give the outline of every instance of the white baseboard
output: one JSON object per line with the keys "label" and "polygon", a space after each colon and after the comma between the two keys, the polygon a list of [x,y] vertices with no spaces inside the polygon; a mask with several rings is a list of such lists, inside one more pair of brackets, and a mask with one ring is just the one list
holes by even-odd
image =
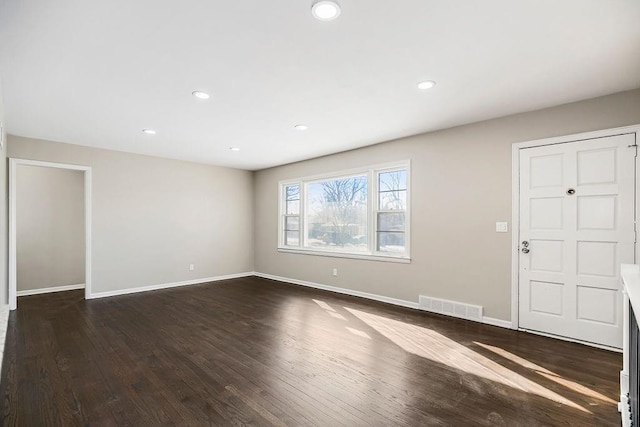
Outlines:
{"label": "white baseboard", "polygon": [[494,326],[510,329],[514,329],[513,326],[512,322],[510,321],[483,316],[482,323]]}
{"label": "white baseboard", "polygon": [[255,272],[246,272],[221,276],[196,279],[178,282],[158,284],[139,287],[122,289],[111,291],[92,293],[88,299],[95,299],[130,294],[177,287],[186,286],[205,283],[232,279],[237,278],[253,276]]}
{"label": "white baseboard", "polygon": [[[122,289],[118,290],[94,293],[89,296],[89,299],[94,299],[164,289],[205,283],[244,277],[254,276],[292,284],[354,296],[368,299],[413,309],[420,310],[419,303],[394,298],[365,292],[359,291],[306,281],[256,272],[241,273],[177,282]],[[481,323],[511,329],[512,325],[510,321],[492,318],[484,316]]]}
{"label": "white baseboard", "polygon": [[364,298],[387,303],[410,308],[418,309],[418,303],[411,302],[379,295],[337,287],[311,282],[272,275],[263,273],[255,272],[255,276],[282,282],[304,286],[338,293]]}
{"label": "white baseboard", "polygon": [[74,285],[68,285],[52,287],[36,289],[28,290],[21,290],[16,293],[17,297],[24,296],[35,295],[49,293],[67,291],[81,289],[85,289],[85,284],[76,284]]}
{"label": "white baseboard", "polygon": [[623,349],[594,343],[557,335],[552,334],[523,328],[518,328],[519,331],[525,332],[550,338],[552,338],[564,341],[576,343],[605,350],[621,353],[623,352]]}
{"label": "white baseboard", "polygon": [[[257,272],[253,272],[255,276],[278,281],[293,284],[344,294],[382,302],[418,310],[425,311],[420,309],[418,302],[413,302],[354,290],[327,285],[284,277]],[[483,317],[481,323],[511,329],[513,324],[509,321],[487,317]]]}

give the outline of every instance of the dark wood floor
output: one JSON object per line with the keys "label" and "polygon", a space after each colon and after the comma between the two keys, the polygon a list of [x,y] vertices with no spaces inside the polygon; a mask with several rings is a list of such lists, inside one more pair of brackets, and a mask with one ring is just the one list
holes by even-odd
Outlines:
{"label": "dark wood floor", "polygon": [[3,424],[24,426],[85,425],[99,426],[196,425],[312,425],[327,426],[446,425],[451,426],[620,425],[616,405],[621,355],[532,335],[257,278],[244,278],[202,285],[96,300],[84,301],[82,290],[19,298],[19,308],[10,317],[1,383]]}

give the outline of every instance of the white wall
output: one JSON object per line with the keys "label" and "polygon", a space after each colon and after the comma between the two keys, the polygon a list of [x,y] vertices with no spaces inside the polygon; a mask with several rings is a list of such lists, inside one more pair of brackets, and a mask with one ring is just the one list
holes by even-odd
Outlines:
{"label": "white wall", "polygon": [[85,234],[84,211],[84,175],[82,171],[21,165],[17,169],[17,216],[16,230],[17,244],[17,291],[23,291],[69,285],[85,284]]}
{"label": "white wall", "polygon": [[[609,128],[640,123],[640,89],[603,97],[424,134],[311,160],[260,171],[253,177],[256,210],[255,225],[255,270],[259,272],[350,289],[415,302],[420,294],[484,306],[486,316],[506,320],[510,319],[511,233],[495,233],[495,221],[511,221],[511,147],[513,143],[529,140]],[[407,159],[412,161],[411,264],[404,264],[277,252],[278,196],[278,181]],[[337,277],[331,276],[334,267],[340,271]]]}
{"label": "white wall", "polygon": [[[11,157],[80,165],[92,167],[93,182],[92,277],[92,293],[98,293],[248,272],[253,270],[253,193],[251,172],[186,162],[20,137],[9,135],[8,154]],[[189,271],[189,264],[195,264],[195,271]]]}

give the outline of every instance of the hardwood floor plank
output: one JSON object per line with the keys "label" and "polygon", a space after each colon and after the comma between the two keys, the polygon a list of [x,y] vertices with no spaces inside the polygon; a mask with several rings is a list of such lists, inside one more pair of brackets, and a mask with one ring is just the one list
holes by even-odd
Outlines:
{"label": "hardwood floor plank", "polygon": [[461,426],[620,425],[616,406],[621,358],[619,354],[552,339],[249,276],[222,282],[87,301],[80,290],[19,298],[19,310],[10,314],[0,388],[3,398],[1,414],[2,425],[71,425],[94,426],[186,425],[359,426],[401,425]]}

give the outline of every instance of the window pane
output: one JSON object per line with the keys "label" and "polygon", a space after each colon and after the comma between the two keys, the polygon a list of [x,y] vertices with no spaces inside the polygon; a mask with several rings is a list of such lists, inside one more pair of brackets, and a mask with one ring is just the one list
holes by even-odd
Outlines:
{"label": "window pane", "polygon": [[299,217],[295,216],[287,216],[289,217],[285,217],[285,230],[288,231],[298,231],[299,229]]}
{"label": "window pane", "polygon": [[407,190],[407,169],[402,170],[379,173],[378,191],[388,191]]}
{"label": "window pane", "polygon": [[285,187],[285,201],[286,205],[285,209],[285,213],[289,215],[298,215],[300,208],[300,185],[296,184],[297,185],[290,185]]}
{"label": "window pane", "polygon": [[284,212],[288,215],[297,215],[299,214],[300,204],[299,200],[296,200],[292,201],[287,201],[286,204],[286,212]]}
{"label": "window pane", "polygon": [[399,253],[405,253],[405,234],[396,232],[377,232],[377,250],[382,252]]}
{"label": "window pane", "polygon": [[407,190],[398,191],[379,192],[379,210],[405,210],[406,206]]}
{"label": "window pane", "polygon": [[299,231],[286,231],[285,234],[285,242],[284,242],[286,246],[299,246],[300,242],[299,233]]}
{"label": "window pane", "polygon": [[405,232],[405,213],[378,213],[378,223],[377,225],[378,231],[398,231]]}
{"label": "window pane", "polygon": [[286,186],[286,191],[285,189],[286,195],[286,199],[287,201],[294,200],[299,200],[300,198],[300,186],[298,185],[289,185],[291,186]]}
{"label": "window pane", "polygon": [[347,178],[335,179],[311,183],[306,186],[307,226],[307,246],[311,247],[328,248],[336,250],[357,251],[367,251],[367,176],[357,176]]}

